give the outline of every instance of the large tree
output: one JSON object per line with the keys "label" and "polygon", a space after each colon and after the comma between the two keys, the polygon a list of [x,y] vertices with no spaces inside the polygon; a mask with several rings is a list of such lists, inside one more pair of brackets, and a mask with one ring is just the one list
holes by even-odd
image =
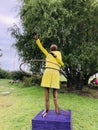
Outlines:
{"label": "large tree", "polygon": [[32,58],[43,58],[43,54],[42,56],[41,53],[35,45],[35,43],[32,39],[31,33],[34,31],[37,32],[45,48],[49,48],[50,44],[53,42],[57,44],[63,55],[63,60],[65,64],[64,70],[65,70],[69,84],[75,85],[81,83],[87,83],[88,78],[93,74],[97,72],[98,72],[98,14],[98,2],[95,0],[46,0],[48,1],[42,0],[38,0],[34,1],[28,0],[29,1],[23,0],[22,1],[23,4],[21,9],[20,10],[20,16],[22,23],[23,32],[21,33],[18,27],[14,26],[12,29],[12,34],[16,39],[17,40],[15,45],[19,53],[19,56],[24,60],[28,60]]}

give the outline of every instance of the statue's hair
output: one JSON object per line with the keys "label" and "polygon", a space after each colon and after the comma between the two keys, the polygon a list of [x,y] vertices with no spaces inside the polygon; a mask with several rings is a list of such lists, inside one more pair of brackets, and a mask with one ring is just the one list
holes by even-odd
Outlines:
{"label": "statue's hair", "polygon": [[56,44],[52,44],[50,47],[50,51],[54,51],[58,50],[58,48]]}
{"label": "statue's hair", "polygon": [[37,33],[36,32],[32,32],[32,35],[37,35]]}

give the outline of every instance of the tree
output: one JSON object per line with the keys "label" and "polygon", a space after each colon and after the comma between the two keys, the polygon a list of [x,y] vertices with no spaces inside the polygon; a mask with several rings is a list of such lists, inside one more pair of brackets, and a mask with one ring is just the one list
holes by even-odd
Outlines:
{"label": "tree", "polygon": [[[2,55],[2,50],[0,48],[0,58]],[[0,62],[0,64],[1,64],[1,63]]]}
{"label": "tree", "polygon": [[73,85],[78,86],[78,84],[83,83],[81,84],[87,83],[89,76],[97,72],[98,72],[98,40],[98,15],[97,17],[98,11],[98,1],[94,0],[49,0],[45,1],[45,0],[28,1],[22,0],[23,4],[22,8],[20,10],[20,16],[22,21],[23,33],[21,33],[18,27],[16,26],[15,25],[13,29],[12,27],[12,34],[16,39],[17,40],[15,45],[18,51],[20,56],[24,61],[27,60],[37,58],[43,58],[43,56],[36,46],[33,40],[31,35],[32,31],[33,31],[37,32],[42,41],[45,48],[49,48],[49,47],[52,42],[56,43],[61,50],[63,55],[63,58],[65,65],[64,69],[66,72],[68,83]]}
{"label": "tree", "polygon": [[2,50],[0,48],[0,58],[2,55],[2,51],[1,53]]}
{"label": "tree", "polygon": [[72,1],[72,3],[71,5],[69,0],[69,3],[66,4],[66,2],[64,5],[68,10],[72,12],[72,16],[71,16],[69,21],[73,27],[72,28],[69,35],[66,37],[67,41],[67,44],[65,48],[64,49],[69,53],[65,53],[67,54],[67,60],[66,60],[68,65],[67,69],[66,67],[67,71],[68,79],[71,80],[71,84],[75,84],[85,83],[87,84],[88,79],[90,76],[91,75],[97,72],[98,72],[98,44],[97,40],[98,36],[98,30],[97,28],[98,22],[96,13],[98,12],[98,2],[96,7],[94,4],[94,1],[90,0],[86,1],[83,0],[79,1]]}

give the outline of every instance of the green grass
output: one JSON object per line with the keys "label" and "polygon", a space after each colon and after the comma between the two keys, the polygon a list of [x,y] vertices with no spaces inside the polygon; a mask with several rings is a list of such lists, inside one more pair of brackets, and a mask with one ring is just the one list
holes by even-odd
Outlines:
{"label": "green grass", "polygon": [[[36,116],[43,108],[44,110],[44,92],[43,88],[39,87],[32,87],[26,88],[20,87],[17,85],[12,85],[8,83],[8,80],[1,80],[0,78],[0,130],[31,130],[31,122],[35,115]],[[72,110],[72,122],[73,130],[98,130],[98,99],[94,99],[89,97],[81,96],[78,95],[74,93],[66,93],[62,94],[60,92],[58,96],[59,100],[59,105],[62,109],[66,110],[68,109]],[[50,97],[50,103],[51,109],[54,109],[54,107],[52,95],[52,91],[51,90]],[[5,96],[1,93],[5,91],[9,91],[11,92],[10,94]]]}

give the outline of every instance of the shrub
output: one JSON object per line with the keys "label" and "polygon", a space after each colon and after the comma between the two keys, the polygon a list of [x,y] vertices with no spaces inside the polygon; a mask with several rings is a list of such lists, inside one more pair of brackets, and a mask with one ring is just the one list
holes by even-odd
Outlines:
{"label": "shrub", "polygon": [[15,80],[22,80],[25,75],[26,77],[26,74],[20,71],[13,71],[11,74],[12,79]]}
{"label": "shrub", "polygon": [[1,69],[0,70],[0,78],[4,79],[8,79],[11,78],[11,73],[8,71]]}
{"label": "shrub", "polygon": [[23,79],[23,83],[24,87],[31,87],[32,85],[32,77],[24,77]]}
{"label": "shrub", "polygon": [[41,76],[34,76],[30,77],[24,77],[23,79],[23,83],[24,87],[31,87],[33,85],[40,85],[41,80]]}

